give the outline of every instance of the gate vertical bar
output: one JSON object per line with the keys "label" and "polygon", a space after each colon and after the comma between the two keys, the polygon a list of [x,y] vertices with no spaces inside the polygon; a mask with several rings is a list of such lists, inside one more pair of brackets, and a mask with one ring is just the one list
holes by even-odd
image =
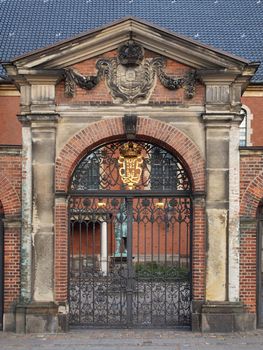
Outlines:
{"label": "gate vertical bar", "polygon": [[127,323],[128,327],[132,325],[132,309],[133,289],[133,276],[132,255],[133,236],[132,233],[133,211],[133,199],[131,198],[127,198],[126,202],[127,208],[127,270],[128,274],[127,283]]}

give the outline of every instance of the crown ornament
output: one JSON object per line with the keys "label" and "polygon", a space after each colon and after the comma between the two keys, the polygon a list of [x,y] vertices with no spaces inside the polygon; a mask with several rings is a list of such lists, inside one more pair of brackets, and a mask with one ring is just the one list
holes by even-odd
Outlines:
{"label": "crown ornament", "polygon": [[136,66],[140,65],[144,57],[144,51],[143,47],[132,40],[129,40],[128,42],[120,46],[118,50],[118,59],[120,63],[121,64],[125,66]]}
{"label": "crown ornament", "polygon": [[120,155],[125,158],[133,158],[137,157],[141,155],[142,147],[137,144],[132,142],[127,142],[129,143],[125,143],[120,149]]}

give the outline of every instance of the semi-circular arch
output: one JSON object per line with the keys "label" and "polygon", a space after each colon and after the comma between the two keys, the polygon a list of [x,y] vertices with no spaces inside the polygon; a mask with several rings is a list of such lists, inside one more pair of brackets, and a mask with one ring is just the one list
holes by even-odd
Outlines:
{"label": "semi-circular arch", "polygon": [[[56,192],[67,192],[70,179],[76,165],[85,154],[93,149],[100,144],[114,140],[125,138],[122,120],[122,118],[106,119],[90,124],[84,129],[75,134],[64,146],[61,150],[56,160]],[[175,127],[166,123],[148,118],[139,117],[138,122],[137,135],[138,139],[149,141],[160,145],[178,156],[188,171],[191,178],[194,191],[204,191],[205,185],[205,163],[200,151],[196,145],[181,131]]]}

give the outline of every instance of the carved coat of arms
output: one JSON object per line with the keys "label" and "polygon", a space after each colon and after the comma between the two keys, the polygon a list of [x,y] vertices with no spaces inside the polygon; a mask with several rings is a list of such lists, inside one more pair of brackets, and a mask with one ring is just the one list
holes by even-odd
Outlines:
{"label": "carved coat of arms", "polygon": [[99,59],[96,64],[98,72],[96,76],[85,76],[73,69],[65,69],[65,92],[68,97],[74,96],[76,84],[82,88],[89,90],[96,86],[103,78],[105,80],[113,99],[117,103],[135,103],[147,100],[154,85],[157,76],[163,86],[171,90],[175,90],[181,87],[185,89],[186,96],[190,98],[194,97],[196,77],[195,71],[191,71],[183,77],[177,78],[173,78],[166,75],[164,71],[164,67],[165,61],[163,57],[159,57],[149,60],[144,58],[144,48],[130,39],[128,42],[121,46],[118,51],[118,56],[110,59]]}

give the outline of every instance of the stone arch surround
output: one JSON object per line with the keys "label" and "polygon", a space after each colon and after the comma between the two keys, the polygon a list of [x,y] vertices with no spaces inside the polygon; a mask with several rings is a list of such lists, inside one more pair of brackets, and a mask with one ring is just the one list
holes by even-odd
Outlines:
{"label": "stone arch surround", "polygon": [[[91,124],[73,136],[60,151],[56,161],[56,193],[67,193],[70,180],[75,167],[84,155],[99,145],[120,138],[124,140],[125,136],[121,117],[102,120]],[[197,146],[182,132],[173,126],[156,120],[138,117],[137,137],[146,141],[157,143],[172,152],[176,153],[188,171],[188,173],[192,179],[193,191],[202,193],[205,189],[205,162]],[[68,246],[67,242],[68,238],[68,218],[67,203],[66,196],[63,202],[59,195],[55,205],[55,298],[57,302],[67,302],[68,298]],[[205,229],[205,206],[204,197],[202,196],[194,200],[193,211],[193,217],[194,217],[192,243],[192,291],[193,301],[204,300],[205,296],[205,248],[206,244]]]}
{"label": "stone arch surround", "polygon": [[[59,153],[56,162],[56,178],[55,183],[57,192],[67,192],[70,179],[76,165],[84,155],[102,143],[126,137],[125,136],[122,122],[122,118],[111,118],[102,120],[91,124],[77,133],[67,142]],[[192,181],[194,191],[204,191],[205,187],[205,162],[198,148],[184,133],[173,126],[166,123],[148,118],[143,118],[138,118],[137,137],[144,140],[159,144],[169,150],[177,154],[188,171]]]}

